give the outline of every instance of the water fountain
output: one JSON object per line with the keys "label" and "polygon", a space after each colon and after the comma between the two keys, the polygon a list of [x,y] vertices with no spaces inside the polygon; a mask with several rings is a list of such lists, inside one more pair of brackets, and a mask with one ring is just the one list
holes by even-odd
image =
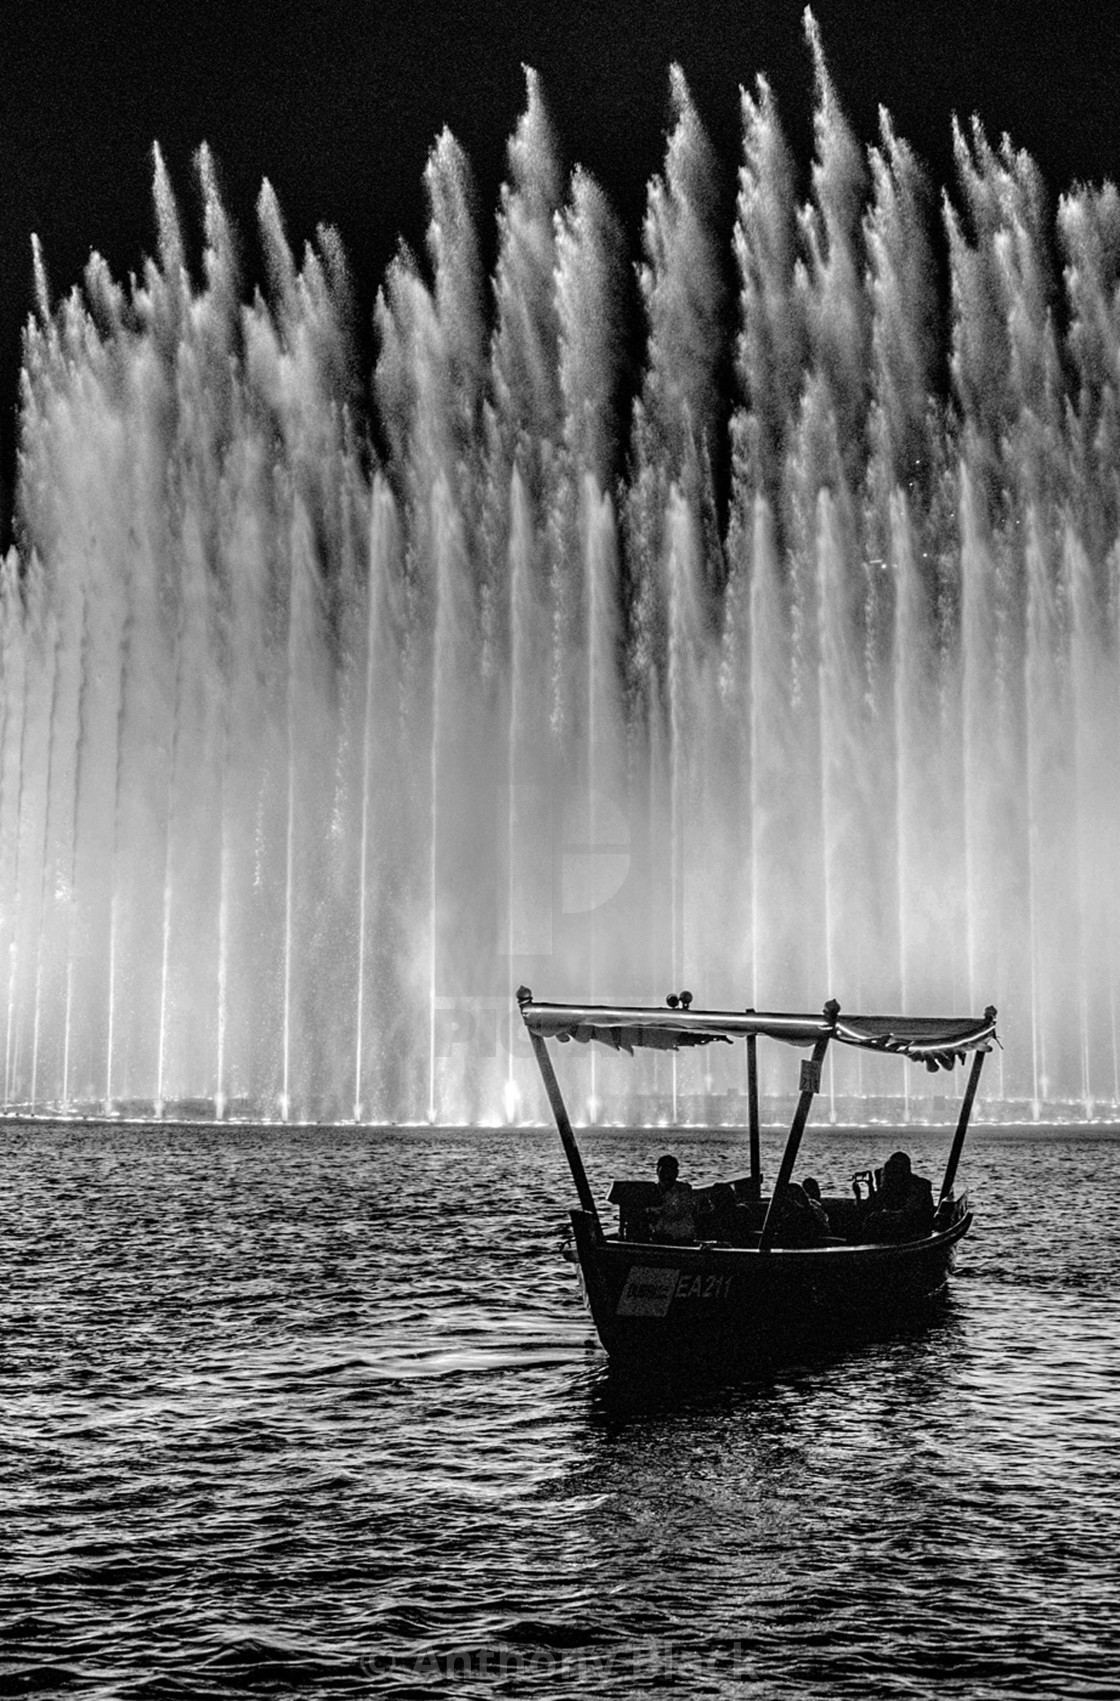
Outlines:
{"label": "water fountain", "polygon": [[[621,365],[629,306],[624,245],[604,195],[582,170],[564,184],[536,79],[510,148],[491,294],[482,275],[466,159],[448,134],[431,152],[428,266],[402,250],[377,297],[376,454],[356,422],[344,257],[329,231],[296,264],[267,184],[258,207],[270,288],[246,306],[209,155],[198,158],[206,211],[204,277],[192,283],[167,174],[156,157],[157,258],[125,289],[95,256],[80,288],[53,305],[39,266],[39,310],[26,335],[17,546],[0,584],[0,875],[5,1102],[26,1107],[201,1109],[285,1117],[483,1120],[541,1113],[511,1019],[512,990],[657,1002],[682,985],[718,1006],[1002,1009],[999,1093],[1020,1114],[1108,1115],[1120,1101],[1117,722],[1119,706],[1120,196],[1081,188],[1058,205],[1059,280],[1042,187],[1028,157],[958,133],[959,198],[944,209],[951,300],[939,303],[927,193],[918,164],[884,117],[879,144],[863,150],[846,124],[814,36],[818,95],[811,197],[803,208],[769,85],[745,95],[736,227],[721,231],[711,148],[679,71],[665,165],[650,187],[636,297],[646,322],[645,372],[628,406]],[[620,1117],[734,1110],[742,1060],[708,1054],[621,1081],[608,1058],[584,1065],[591,1114]],[[861,1089],[857,1062],[831,1085],[838,1106]],[[740,294],[734,348],[725,346],[731,274]]]}

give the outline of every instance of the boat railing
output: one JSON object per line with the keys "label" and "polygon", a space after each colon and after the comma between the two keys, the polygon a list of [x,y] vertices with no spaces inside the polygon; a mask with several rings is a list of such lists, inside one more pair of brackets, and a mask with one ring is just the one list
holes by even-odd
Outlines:
{"label": "boat railing", "polygon": [[[752,1194],[749,1177],[738,1179],[695,1186],[691,1191],[698,1209],[697,1244],[756,1249],[767,1216],[770,1198]],[[650,1221],[662,1201],[658,1182],[644,1178],[614,1180],[607,1201],[618,1209],[617,1238],[623,1242],[651,1243]],[[852,1197],[828,1193],[821,1198],[832,1231],[821,1244],[835,1246],[870,1244],[860,1229],[867,1209],[867,1197],[856,1192]],[[929,1233],[947,1233],[968,1211],[967,1193],[952,1195],[940,1203]]]}

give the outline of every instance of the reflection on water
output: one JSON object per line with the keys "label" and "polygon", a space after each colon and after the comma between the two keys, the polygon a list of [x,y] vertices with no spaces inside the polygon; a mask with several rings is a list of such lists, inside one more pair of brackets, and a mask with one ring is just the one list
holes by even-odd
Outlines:
{"label": "reflection on water", "polygon": [[[252,1686],[321,1693],[636,1695],[679,1683],[682,1693],[768,1697],[807,1688],[904,1695],[1111,1695],[1120,1654],[1114,1607],[1120,1255],[1120,1145],[976,1138],[967,1175],[980,1213],[948,1302],[925,1328],[753,1380],[617,1374],[598,1350],[558,1250],[570,1188],[555,1141],[542,1134],[7,1130],[0,1141],[4,1288],[0,1381],[8,1444],[0,1463],[6,1535],[0,1615],[0,1692],[222,1697]],[[648,1167],[647,1141],[614,1133],[587,1141],[594,1185]],[[813,1155],[821,1178],[842,1181],[879,1143],[829,1139]],[[685,1172],[703,1177],[735,1158],[731,1142],[681,1137]]]}

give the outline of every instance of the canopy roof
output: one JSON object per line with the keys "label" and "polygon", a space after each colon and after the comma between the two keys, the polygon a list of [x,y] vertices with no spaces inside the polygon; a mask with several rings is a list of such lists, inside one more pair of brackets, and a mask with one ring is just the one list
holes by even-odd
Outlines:
{"label": "canopy roof", "polygon": [[638,1047],[668,1050],[760,1035],[807,1048],[825,1037],[859,1049],[897,1054],[925,1064],[931,1070],[950,1069],[970,1051],[988,1051],[995,1039],[996,1008],[990,1006],[981,1017],[841,1016],[838,1005],[830,1004],[819,1014],[702,1011],[689,1008],[654,1008],[548,1004],[535,1001],[525,988],[518,995],[522,1015],[530,1032],[545,1038],[584,1043],[594,1040],[631,1054]]}

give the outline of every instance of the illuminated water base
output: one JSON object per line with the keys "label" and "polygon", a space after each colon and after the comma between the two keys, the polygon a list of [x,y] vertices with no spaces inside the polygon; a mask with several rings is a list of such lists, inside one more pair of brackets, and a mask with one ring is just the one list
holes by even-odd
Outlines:
{"label": "illuminated water base", "polygon": [[[271,289],[247,306],[209,155],[198,158],[206,211],[202,284],[191,280],[170,185],[156,157],[158,258],[124,288],[94,256],[81,288],[53,306],[41,266],[22,389],[19,536],[0,594],[0,1018],[5,1103],[321,1120],[515,1122],[545,1114],[511,994],[654,1002],[687,985],[701,1006],[976,1012],[997,1003],[1006,1050],[989,1063],[985,1091],[1016,1116],[1110,1118],[1119,1104],[1120,710],[1120,197],[1081,188],[1057,207],[1061,278],[1049,276],[1045,198],[1029,158],[960,135],[958,204],[944,213],[952,300],[936,300],[930,201],[910,151],[889,129],[866,151],[848,130],[813,37],[818,90],[812,199],[804,208],[768,85],[747,96],[735,229],[718,227],[715,161],[679,72],[664,171],[651,184],[639,276],[647,355],[636,401],[622,405],[628,265],[609,205],[585,172],[563,182],[536,79],[510,149],[493,282],[482,277],[466,160],[445,134],[428,162],[429,270],[402,251],[377,298],[379,354],[369,399],[354,392],[347,268],[330,232],[296,265],[267,184],[258,209]],[[698,1060],[575,1060],[576,1114],[620,1123],[736,1103],[743,1060],[715,1045]],[[885,1082],[858,1058],[837,1062],[829,1104],[890,1091],[920,1118],[925,1077]],[[723,342],[734,275],[739,329]],[[355,421],[368,401],[379,452]],[[763,1090],[784,1092],[781,1056]]]}

